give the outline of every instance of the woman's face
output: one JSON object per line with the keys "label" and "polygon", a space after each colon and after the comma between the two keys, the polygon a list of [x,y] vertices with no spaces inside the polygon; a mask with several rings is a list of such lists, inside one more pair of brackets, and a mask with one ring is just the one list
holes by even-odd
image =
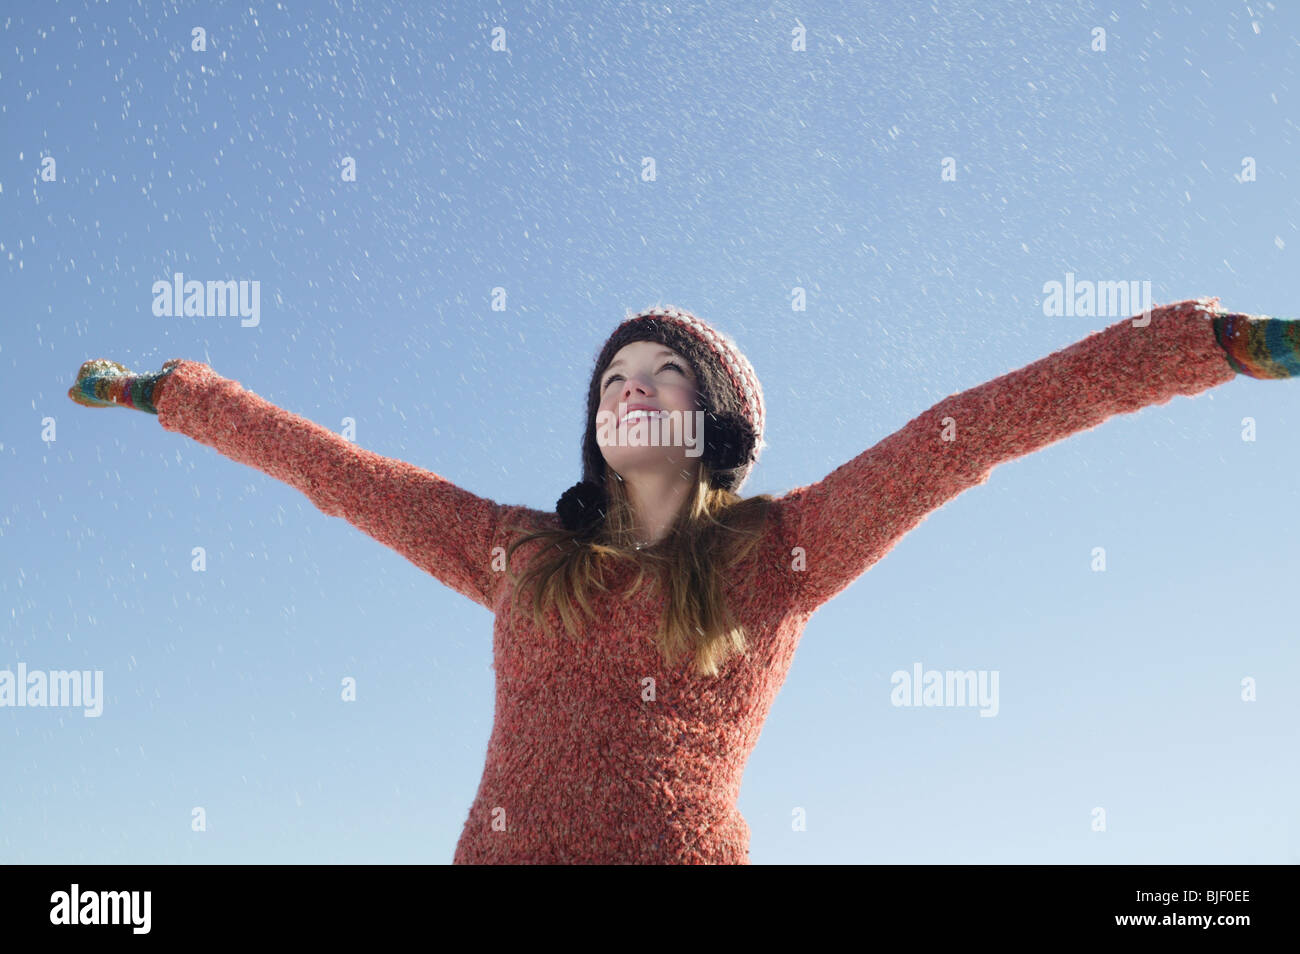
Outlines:
{"label": "woman's face", "polygon": [[702,445],[703,412],[698,398],[697,377],[686,358],[656,341],[636,341],[623,346],[600,373],[600,398],[597,414],[597,442],[609,467],[621,474],[640,469],[679,469],[699,459]]}

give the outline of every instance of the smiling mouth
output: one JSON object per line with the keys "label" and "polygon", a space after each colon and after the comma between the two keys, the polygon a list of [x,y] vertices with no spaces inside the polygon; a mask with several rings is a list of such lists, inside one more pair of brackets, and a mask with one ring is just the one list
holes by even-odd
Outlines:
{"label": "smiling mouth", "polygon": [[663,411],[652,411],[641,409],[637,409],[626,413],[620,420],[620,423],[627,423],[634,422],[638,420],[656,420],[667,416],[667,412]]}

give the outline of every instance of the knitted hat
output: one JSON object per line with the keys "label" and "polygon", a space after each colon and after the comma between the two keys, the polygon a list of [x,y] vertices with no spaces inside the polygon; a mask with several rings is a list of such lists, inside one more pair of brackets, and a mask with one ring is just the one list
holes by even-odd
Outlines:
{"label": "knitted hat", "polygon": [[704,422],[702,459],[711,471],[711,486],[739,493],[764,447],[765,406],[761,387],[753,368],[732,339],[689,312],[669,305],[627,315],[598,353],[589,387],[583,447],[583,479],[565,492],[557,503],[557,513],[566,529],[594,534],[604,519],[608,505],[605,483],[606,464],[595,435],[601,392],[601,374],[620,349],[634,341],[658,342],[687,358],[694,371]]}

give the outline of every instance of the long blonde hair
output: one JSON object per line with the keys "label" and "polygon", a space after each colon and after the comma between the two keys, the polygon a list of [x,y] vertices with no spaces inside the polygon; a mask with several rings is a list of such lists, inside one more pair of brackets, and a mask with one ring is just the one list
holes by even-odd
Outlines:
{"label": "long blonde hair", "polygon": [[[589,598],[596,592],[609,592],[602,577],[606,567],[620,560],[632,560],[639,568],[628,594],[637,593],[649,572],[658,580],[666,598],[656,641],[665,665],[670,666],[689,651],[694,657],[694,671],[700,675],[717,676],[721,664],[733,654],[747,652],[746,632],[736,621],[728,603],[728,593],[742,582],[729,574],[751,551],[762,535],[773,498],[767,494],[743,498],[731,491],[710,487],[708,466],[701,463],[691,492],[665,538],[653,546],[636,549],[632,532],[633,516],[624,481],[608,467],[604,474],[609,503],[606,517],[593,538],[565,529],[548,529],[525,534],[510,545],[506,554],[507,572],[514,585],[514,606],[530,591],[533,624],[549,634],[545,611],[555,608],[571,638],[582,638],[578,608],[588,617],[595,617]],[[547,541],[521,575],[508,565],[517,548],[534,540]]]}

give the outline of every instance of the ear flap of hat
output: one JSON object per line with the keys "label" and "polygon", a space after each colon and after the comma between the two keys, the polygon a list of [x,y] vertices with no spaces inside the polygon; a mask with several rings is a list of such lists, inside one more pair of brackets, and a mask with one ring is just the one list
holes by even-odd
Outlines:
{"label": "ear flap of hat", "polygon": [[604,488],[592,482],[584,480],[567,489],[557,502],[556,511],[565,529],[585,536],[593,534],[605,517],[608,510],[608,496]]}
{"label": "ear flap of hat", "polygon": [[713,472],[730,471],[746,466],[753,460],[756,443],[756,436],[751,425],[742,415],[730,412],[713,413],[706,414],[704,433],[704,449],[701,457]]}

